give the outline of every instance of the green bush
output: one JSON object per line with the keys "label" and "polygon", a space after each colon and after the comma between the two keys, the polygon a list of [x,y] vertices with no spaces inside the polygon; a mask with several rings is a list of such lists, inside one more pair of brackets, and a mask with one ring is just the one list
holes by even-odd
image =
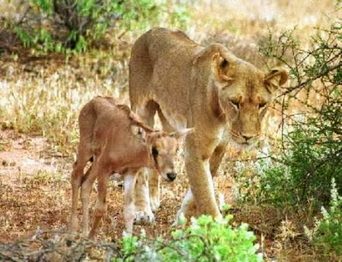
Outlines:
{"label": "green bush", "polygon": [[332,182],[331,197],[330,206],[327,211],[323,206],[321,211],[322,215],[322,218],[316,221],[315,227],[311,230],[305,227],[306,234],[313,243],[317,248],[319,250],[323,250],[323,254],[334,254],[337,256],[342,256],[342,196],[339,195],[337,191],[335,180],[333,178]]}
{"label": "green bush", "polygon": [[39,51],[46,52],[64,52],[68,50],[74,50],[78,52],[84,51],[88,48],[88,44],[100,38],[112,24],[117,6],[114,2],[106,1],[82,0],[30,0],[28,11],[20,24],[14,26],[14,31],[17,35],[19,39],[25,47],[31,47]]}
{"label": "green bush", "polygon": [[[266,201],[279,205],[305,208],[308,203],[313,203],[317,207],[328,204],[330,200],[330,181],[335,177],[338,192],[342,193],[342,110],[341,106],[342,102],[341,90],[342,76],[341,48],[338,44],[342,34],[342,24],[333,22],[332,26],[328,29],[318,29],[317,34],[312,37],[310,47],[306,50],[300,46],[300,40],[294,36],[294,31],[286,32],[277,39],[271,35],[261,44],[263,54],[287,65],[292,76],[292,82],[279,98],[284,121],[283,120],[282,146],[281,155],[273,158],[273,164],[259,170],[260,181],[258,198],[259,202]],[[287,110],[293,101],[300,105],[298,111],[287,113]]]}
{"label": "green bush", "polygon": [[257,252],[259,246],[253,242],[257,239],[252,232],[248,231],[248,226],[243,224],[237,228],[232,228],[228,223],[230,218],[214,221],[212,217],[203,215],[197,219],[191,219],[191,226],[171,232],[171,240],[165,240],[160,237],[152,241],[149,240],[143,235],[139,237],[133,236],[127,236],[122,239],[122,251],[121,258],[116,258],[116,261],[262,261],[262,255]]}
{"label": "green bush", "polygon": [[[336,135],[332,133],[322,136],[321,130],[316,128],[311,124],[296,126],[286,139],[290,143],[287,149],[288,153],[284,154],[280,159],[281,163],[277,163],[270,167],[265,169],[261,175],[260,182],[260,200],[265,200],[279,205],[306,206],[309,202],[313,203],[317,206],[328,203],[330,198],[329,189],[330,191],[330,182],[332,178],[336,178],[339,192],[342,190],[342,168],[341,153],[342,147],[341,143],[337,141]],[[322,128],[327,129],[329,125]]]}
{"label": "green bush", "polygon": [[112,0],[30,0],[28,4],[28,10],[20,21],[20,23],[12,23],[11,29],[13,30],[24,47],[29,47],[41,52],[68,52],[72,50],[78,52],[86,51],[93,43],[99,43],[110,30],[114,28],[118,28],[127,31],[141,29],[145,30],[150,27],[159,25],[168,24],[179,27],[184,27],[189,16],[186,6],[168,1],[164,0],[130,0],[126,1]]}

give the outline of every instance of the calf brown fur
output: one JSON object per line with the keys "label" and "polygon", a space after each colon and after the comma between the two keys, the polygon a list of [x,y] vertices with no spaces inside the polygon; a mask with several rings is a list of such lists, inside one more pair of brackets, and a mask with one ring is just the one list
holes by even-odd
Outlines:
{"label": "calf brown fur", "polygon": [[[77,159],[74,164],[71,177],[72,191],[72,201],[70,225],[69,226],[71,231],[76,231],[78,222],[77,219],[77,208],[79,188],[81,187],[81,195],[83,219],[82,222],[82,231],[85,236],[89,231],[89,199],[93,184],[96,178],[98,181],[97,187],[98,196],[94,216],[94,223],[88,236],[93,237],[100,221],[106,211],[106,197],[108,178],[114,172],[124,175],[124,200],[124,216],[126,229],[128,233],[132,232],[134,216],[135,216],[134,195],[134,189],[139,168],[145,167],[154,169],[166,179],[170,181],[174,180],[176,177],[173,164],[178,146],[178,138],[187,132],[180,132],[169,134],[159,131],[155,131],[143,124],[135,114],[125,105],[117,105],[113,99],[109,97],[96,97],[86,104],[82,109],[79,116],[80,140],[78,147]],[[89,160],[93,163],[84,175],[84,169]],[[139,128],[139,133],[133,132],[134,128]]]}

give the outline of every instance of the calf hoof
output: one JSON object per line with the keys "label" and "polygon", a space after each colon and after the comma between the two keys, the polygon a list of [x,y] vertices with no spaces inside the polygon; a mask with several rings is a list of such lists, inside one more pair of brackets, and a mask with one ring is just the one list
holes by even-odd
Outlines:
{"label": "calf hoof", "polygon": [[97,233],[93,230],[91,230],[88,235],[88,239],[93,240],[95,239],[95,234]]}
{"label": "calf hoof", "polygon": [[78,222],[77,218],[74,218],[70,219],[70,221],[68,225],[68,230],[70,233],[74,233],[78,231]]}
{"label": "calf hoof", "polygon": [[138,211],[135,215],[135,221],[134,219],[135,224],[136,224],[153,223],[155,220],[154,214],[152,212]]}
{"label": "calf hoof", "polygon": [[88,238],[89,236],[90,231],[89,230],[88,228],[82,228],[81,237],[84,238]]}

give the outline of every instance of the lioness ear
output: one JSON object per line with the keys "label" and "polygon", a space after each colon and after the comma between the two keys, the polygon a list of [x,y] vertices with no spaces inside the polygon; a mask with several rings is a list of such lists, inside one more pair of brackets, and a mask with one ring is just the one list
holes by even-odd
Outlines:
{"label": "lioness ear", "polygon": [[196,53],[193,62],[194,65],[206,59],[211,59],[211,60],[213,64],[213,70],[216,77],[219,81],[227,81],[232,80],[227,74],[230,64],[226,57],[225,59],[223,55],[228,53],[228,49],[221,44],[217,43],[214,43]]}
{"label": "lioness ear", "polygon": [[264,82],[265,82],[266,88],[272,93],[281,86],[285,84],[287,82],[288,78],[288,73],[284,68],[278,67],[276,67],[272,69],[271,70],[268,74],[266,74]]}
{"label": "lioness ear", "polygon": [[212,43],[214,44],[210,44],[208,47],[204,48],[198,52],[194,55],[193,63],[194,65],[198,63],[206,58],[210,58],[213,57],[214,54],[219,53],[223,53],[226,49],[223,45],[216,43]]}
{"label": "lioness ear", "polygon": [[213,68],[216,78],[220,81],[228,81],[232,80],[232,78],[228,76],[228,72],[230,65],[230,64],[226,58],[222,57],[220,53],[217,53],[213,55],[213,64],[214,62]]}

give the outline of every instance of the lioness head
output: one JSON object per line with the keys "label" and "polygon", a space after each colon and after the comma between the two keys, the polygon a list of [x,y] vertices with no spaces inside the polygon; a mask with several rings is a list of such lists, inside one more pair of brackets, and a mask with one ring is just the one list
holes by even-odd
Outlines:
{"label": "lioness head", "polygon": [[195,59],[194,63],[205,57],[211,61],[211,89],[213,93],[211,96],[211,105],[215,113],[220,117],[224,118],[228,126],[232,139],[240,145],[250,145],[257,141],[261,133],[261,124],[270,103],[277,89],[282,85],[286,83],[288,76],[287,72],[281,68],[275,68],[267,73],[261,71],[251,64],[236,57],[223,46],[219,44],[213,44],[198,53]]}

